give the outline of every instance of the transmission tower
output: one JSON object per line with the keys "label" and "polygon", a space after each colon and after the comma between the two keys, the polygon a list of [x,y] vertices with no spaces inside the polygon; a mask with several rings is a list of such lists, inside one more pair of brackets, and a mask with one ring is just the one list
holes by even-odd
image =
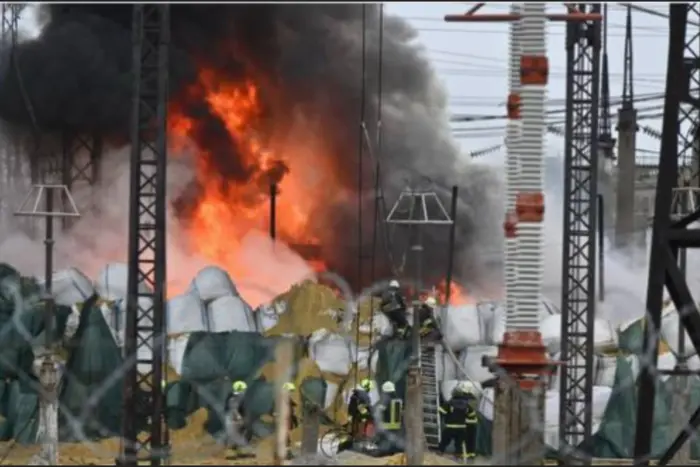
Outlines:
{"label": "transmission tower", "polygon": [[[150,461],[151,466],[160,466],[167,454],[167,428],[164,424],[164,407],[163,388],[164,374],[166,254],[165,250],[166,178],[166,112],[168,89],[169,4],[135,4],[133,8],[133,44],[134,104],[131,134],[131,182],[129,222],[128,289],[125,340],[125,357],[128,363],[124,383],[123,443],[120,464],[137,467],[139,460]],[[145,422],[145,431],[140,430]]]}
{"label": "transmission tower", "polygon": [[[700,315],[678,261],[680,250],[688,248],[700,248],[700,229],[688,227],[700,219],[700,209],[674,218],[674,193],[677,199],[679,178],[686,184],[698,185],[698,167],[696,155],[697,135],[700,119],[700,39],[698,28],[700,13],[698,2],[670,5],[668,59],[661,147],[654,211],[646,306],[648,323],[643,345],[645,362],[640,371],[635,446],[635,465],[649,465],[653,429],[659,334],[664,288],[667,289],[695,349],[700,351]],[[700,409],[696,409],[689,421],[660,459],[657,465],[667,465],[700,424]]]}
{"label": "transmission tower", "polygon": [[[568,22],[566,31],[567,67],[565,150],[562,298],[561,358],[562,362],[560,384],[559,435],[561,448],[566,456],[591,437],[592,427],[591,411],[593,378],[594,336],[596,220],[598,181],[598,112],[599,98],[601,22],[599,18],[576,23]],[[580,12],[600,15],[600,4],[577,4]],[[565,464],[577,461],[588,463],[591,459],[568,459]]]}

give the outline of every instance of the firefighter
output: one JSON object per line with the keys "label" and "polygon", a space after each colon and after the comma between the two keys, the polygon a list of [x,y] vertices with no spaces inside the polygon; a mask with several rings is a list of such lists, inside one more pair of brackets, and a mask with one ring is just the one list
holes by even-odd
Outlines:
{"label": "firefighter", "polygon": [[400,283],[396,280],[391,280],[386,288],[381,295],[380,309],[393,325],[395,333],[399,338],[404,338],[408,336],[409,325],[406,316],[406,304],[400,290]]}
{"label": "firefighter", "polygon": [[372,379],[365,378],[361,382],[352,392],[348,405],[348,415],[350,426],[351,437],[355,438],[366,434],[369,426],[372,424],[371,400],[370,393],[374,386]]}
{"label": "firefighter", "polygon": [[394,383],[390,381],[386,381],[381,388],[381,398],[376,408],[377,414],[377,419],[381,420],[381,428],[377,435],[377,444],[380,455],[392,455],[401,451],[402,448],[399,442],[402,434],[403,410],[403,400],[397,395]]}
{"label": "firefighter", "polygon": [[231,451],[231,457],[235,458],[249,453],[244,450],[247,444],[248,439],[244,429],[244,410],[243,399],[248,385],[243,381],[238,380],[232,383],[230,392],[225,402],[225,422],[227,441]]}
{"label": "firefighter", "polygon": [[476,397],[473,384],[469,382],[462,382],[453,390],[451,400],[438,409],[443,416],[444,428],[439,446],[439,451],[444,453],[449,445],[454,442],[456,451],[464,461],[470,460],[476,457],[476,432],[478,420],[476,408]]}
{"label": "firefighter", "polygon": [[420,336],[425,337],[434,334],[438,337],[442,337],[441,336],[437,323],[434,312],[437,302],[435,298],[429,295],[420,306],[417,314]]}

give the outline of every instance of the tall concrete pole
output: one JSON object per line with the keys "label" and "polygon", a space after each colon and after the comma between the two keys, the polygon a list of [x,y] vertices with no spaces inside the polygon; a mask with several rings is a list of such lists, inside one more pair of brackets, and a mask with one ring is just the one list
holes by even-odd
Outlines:
{"label": "tall concrete pole", "polygon": [[631,106],[627,107],[623,106],[618,113],[618,162],[616,196],[616,210],[614,243],[616,248],[624,249],[633,243],[633,238],[635,231],[635,197],[636,163],[635,159],[637,123],[637,110]]}
{"label": "tall concrete pole", "polygon": [[546,89],[549,69],[546,53],[546,3],[523,3],[520,24],[519,40],[521,48],[520,70],[522,129],[517,145],[519,156],[519,171],[515,185],[515,210],[518,218],[517,229],[517,244],[515,306],[506,313],[506,333],[498,354],[498,363],[510,376],[507,381],[501,381],[501,385],[511,383],[511,395],[498,409],[510,415],[507,451],[496,455],[508,454],[506,458],[497,460],[507,465],[533,465],[542,463],[544,455],[544,396],[542,375],[549,364],[539,331],[539,314],[543,268],[544,198],[543,193],[545,115]]}
{"label": "tall concrete pole", "polygon": [[[623,87],[622,104],[618,114],[618,166],[617,175],[614,244],[617,249],[627,249],[633,242],[637,226],[635,206],[636,164],[635,158],[636,148],[636,134],[638,130],[637,119],[637,111],[634,107],[632,30],[631,10],[628,6],[627,12],[624,55]],[[644,231],[646,231],[646,219],[643,225]],[[642,233],[643,238],[647,237]]]}

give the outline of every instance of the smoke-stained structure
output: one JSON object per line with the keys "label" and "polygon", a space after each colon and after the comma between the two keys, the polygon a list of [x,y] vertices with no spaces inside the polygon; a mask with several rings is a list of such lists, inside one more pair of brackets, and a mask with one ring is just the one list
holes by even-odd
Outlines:
{"label": "smoke-stained structure", "polygon": [[[323,152],[332,175],[319,173],[327,197],[318,200],[307,223],[308,234],[321,244],[327,265],[349,278],[357,267],[357,235],[352,227],[357,219],[358,128],[364,87],[368,135],[374,140],[378,105],[377,80],[380,51],[378,7],[368,7],[364,22],[361,5],[175,5],[171,7],[172,25],[171,94],[173,112],[189,121],[186,133],[214,177],[196,177],[197,183],[176,206],[184,223],[202,195],[203,184],[250,185],[257,196],[244,196],[243,203],[264,205],[268,181],[294,176],[294,165],[278,159],[270,163],[241,156],[241,139],[216,109],[210,93],[225,90],[224,84],[254,83],[260,108],[248,117],[261,139],[298,132],[298,122],[302,120],[323,143]],[[383,112],[382,165],[384,194],[389,205],[408,182],[428,179],[447,203],[452,183],[461,185],[458,221],[456,279],[465,284],[483,275],[484,258],[498,252],[501,230],[499,178],[487,168],[460,163],[448,123],[445,96],[421,48],[414,41],[416,34],[402,19],[386,15],[381,43]],[[29,98],[41,130],[103,134],[115,147],[127,143],[131,101],[131,6],[130,5],[54,5],[41,7],[46,23],[40,37],[17,46],[19,73],[5,73],[0,91],[0,118],[15,125],[32,125],[23,94]],[[425,232],[427,280],[444,276],[444,260],[448,250],[446,229]],[[366,249],[371,242],[374,164],[366,150],[364,168]],[[366,61],[367,81],[363,87],[361,73],[363,55]],[[400,238],[390,235],[392,243],[400,244]],[[363,26],[367,34],[363,53]]]}

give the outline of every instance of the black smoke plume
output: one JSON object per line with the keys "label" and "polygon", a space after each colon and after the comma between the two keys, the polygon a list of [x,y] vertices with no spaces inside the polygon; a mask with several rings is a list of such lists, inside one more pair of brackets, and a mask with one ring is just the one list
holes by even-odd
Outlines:
{"label": "black smoke plume", "polygon": [[[460,185],[457,243],[456,278],[463,283],[478,283],[499,248],[501,214],[498,178],[488,169],[459,161],[459,151],[450,134],[445,96],[421,47],[415,43],[416,32],[401,19],[386,14],[380,48],[378,6],[366,6],[364,23],[362,5],[176,5],[171,6],[172,48],[170,62],[171,97],[176,100],[193,83],[201,66],[236,79],[251,77],[262,83],[262,91],[285,105],[269,105],[273,123],[288,116],[273,113],[296,112],[323,123],[323,133],[343,185],[327,189],[357,191],[359,127],[362,92],[362,33],[366,27],[366,65],[365,106],[369,140],[374,140],[378,106],[378,68],[380,49],[382,58],[382,184],[386,202],[390,207],[406,184],[429,181],[448,209],[451,184]],[[127,141],[131,100],[131,6],[74,4],[43,6],[48,21],[38,39],[22,42],[15,51],[19,73],[8,72],[11,65],[4,63],[4,80],[0,86],[0,119],[25,127],[32,125],[26,102],[28,98],[41,131],[98,133],[115,142]],[[357,207],[348,204],[321,206],[317,215],[327,261],[348,278],[357,277]],[[235,142],[205,103],[189,98],[183,111],[200,122],[198,139],[206,141],[219,172],[233,182],[243,182],[251,175],[235,156]],[[423,231],[425,279],[430,282],[445,277],[448,228],[431,226]],[[363,182],[365,251],[372,242],[374,192],[372,159],[365,150]],[[407,234],[399,229],[389,235],[397,263],[403,263]],[[404,275],[411,277],[410,260],[405,262]],[[377,267],[388,275],[385,260]]]}

